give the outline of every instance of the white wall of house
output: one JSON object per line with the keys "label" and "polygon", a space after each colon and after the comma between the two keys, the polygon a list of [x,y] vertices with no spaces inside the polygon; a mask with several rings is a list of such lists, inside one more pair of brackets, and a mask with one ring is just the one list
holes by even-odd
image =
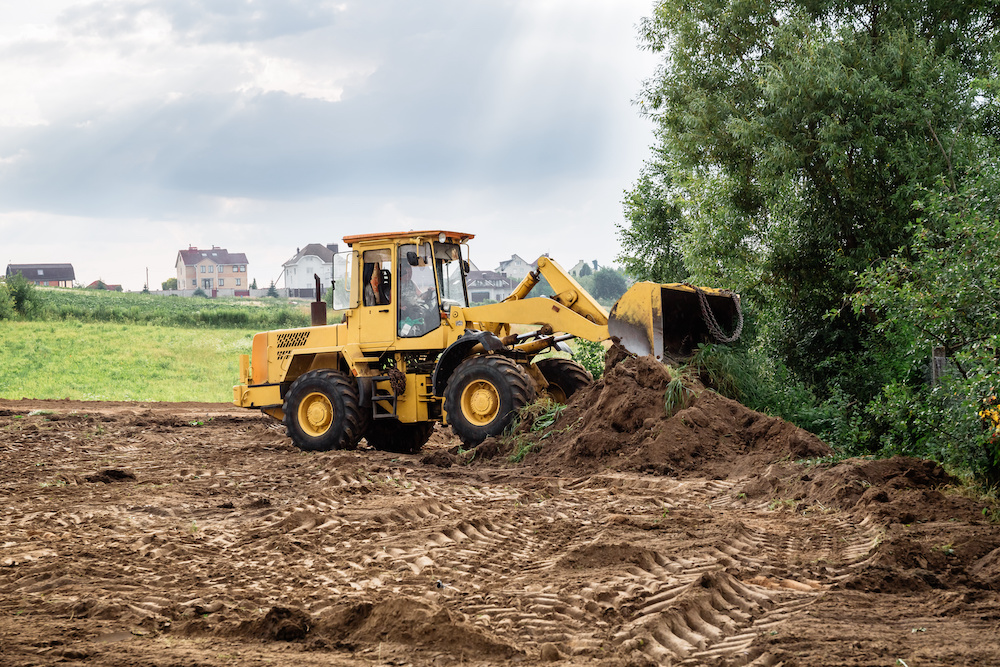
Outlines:
{"label": "white wall of house", "polygon": [[320,257],[313,255],[304,255],[296,264],[289,263],[284,265],[284,287],[294,289],[315,289],[314,275],[319,275],[323,286],[329,286],[332,279],[333,264],[324,262]]}

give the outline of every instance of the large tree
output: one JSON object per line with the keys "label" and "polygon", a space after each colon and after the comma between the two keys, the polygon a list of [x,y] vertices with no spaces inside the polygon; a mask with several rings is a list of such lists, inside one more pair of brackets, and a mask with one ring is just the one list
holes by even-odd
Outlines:
{"label": "large tree", "polygon": [[893,356],[885,337],[847,305],[861,270],[911,243],[917,193],[937,186],[942,175],[953,188],[965,166],[976,161],[975,139],[997,129],[983,90],[994,79],[1000,5],[994,2],[882,2],[730,0],[661,0],[641,27],[643,46],[663,54],[662,66],[641,92],[640,105],[657,123],[657,152],[625,204],[630,223],[623,231],[624,258],[650,258],[649,248],[656,248],[656,225],[636,224],[636,210],[662,210],[663,257],[652,261],[671,262],[678,247],[694,280],[738,289],[761,315],[765,347],[822,394],[837,389],[866,400],[881,387]]}

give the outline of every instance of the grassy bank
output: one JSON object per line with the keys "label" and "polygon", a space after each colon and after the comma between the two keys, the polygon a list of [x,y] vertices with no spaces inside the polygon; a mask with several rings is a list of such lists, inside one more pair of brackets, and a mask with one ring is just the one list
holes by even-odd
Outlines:
{"label": "grassy bank", "polygon": [[89,322],[113,322],[201,328],[222,328],[267,330],[309,326],[309,309],[307,305],[294,304],[284,300],[266,298],[255,300],[240,298],[225,298],[175,297],[149,294],[111,292],[100,290],[42,288],[35,291],[37,305],[26,319],[39,320],[77,320]]}
{"label": "grassy bank", "polygon": [[71,321],[2,321],[0,327],[0,397],[9,398],[145,401],[194,401],[227,402],[232,400],[232,386],[237,380],[239,354],[249,353],[251,338],[258,329],[188,329],[170,326]]}

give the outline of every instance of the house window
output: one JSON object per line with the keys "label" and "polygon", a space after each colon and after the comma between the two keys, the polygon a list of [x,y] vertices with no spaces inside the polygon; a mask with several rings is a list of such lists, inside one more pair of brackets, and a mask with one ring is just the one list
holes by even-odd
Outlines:
{"label": "house window", "polygon": [[242,272],[246,272],[246,265],[240,265],[240,269]]}
{"label": "house window", "polygon": [[235,272],[233,273],[239,272],[239,265],[233,265],[232,268],[232,272]]}
{"label": "house window", "polygon": [[241,278],[236,278],[236,286],[240,286],[241,284]]}
{"label": "house window", "polygon": [[208,271],[209,273],[213,273],[214,271],[214,265],[209,265],[208,267]]}
{"label": "house window", "polygon": [[204,273],[206,272],[206,267],[207,266],[203,265],[201,267],[201,272]]}
{"label": "house window", "polygon": [[221,287],[225,286],[224,285],[224,280],[223,278],[219,278],[218,282],[218,286]]}

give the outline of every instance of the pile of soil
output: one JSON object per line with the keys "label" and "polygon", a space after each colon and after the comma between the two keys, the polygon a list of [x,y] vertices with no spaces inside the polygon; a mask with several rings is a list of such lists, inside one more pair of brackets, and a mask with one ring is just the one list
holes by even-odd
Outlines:
{"label": "pile of soil", "polygon": [[692,382],[685,382],[686,403],[668,413],[666,394],[671,378],[668,368],[651,356],[623,358],[608,369],[601,380],[575,395],[553,426],[534,432],[530,423],[522,423],[513,437],[489,439],[479,447],[473,460],[487,460],[511,453],[513,448],[531,448],[524,465],[582,474],[604,469],[642,472],[683,477],[690,476],[717,478],[739,477],[762,469],[772,462],[827,456],[833,451],[814,435],[786,421],[759,413]]}

